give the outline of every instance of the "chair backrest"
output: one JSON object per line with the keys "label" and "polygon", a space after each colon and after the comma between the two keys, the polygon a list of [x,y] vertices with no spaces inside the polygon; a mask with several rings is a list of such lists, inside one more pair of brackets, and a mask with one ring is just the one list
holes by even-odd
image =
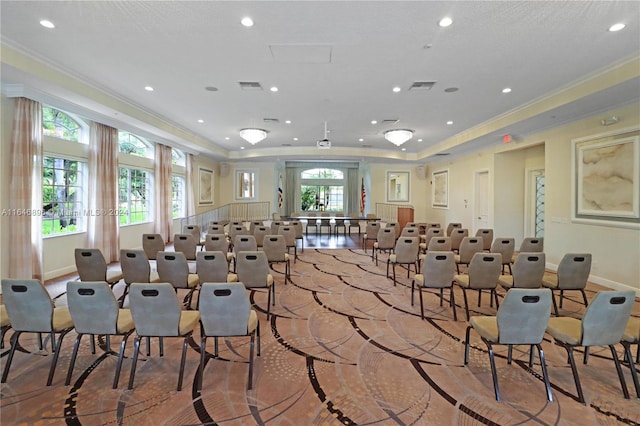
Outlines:
{"label": "chair backrest", "polygon": [[287,247],[292,247],[296,246],[296,231],[293,226],[287,225],[283,225],[278,228],[278,230],[277,234],[282,235],[283,235],[286,243]]}
{"label": "chair backrest", "polygon": [[269,266],[265,251],[246,251],[244,252],[238,252],[236,259],[236,270],[238,277],[238,281],[244,283],[246,287],[250,288],[267,286],[267,277],[269,274]]}
{"label": "chair backrest", "polygon": [[551,311],[552,295],[550,289],[524,289],[512,288],[507,293],[497,312],[498,338],[500,344],[538,344],[542,342],[549,320]]}
{"label": "chair backrest", "polygon": [[119,307],[114,295],[108,283],[104,281],[92,282],[69,281],[67,284],[67,303],[74,325],[76,332],[84,334],[117,334],[117,322],[119,311]]}
{"label": "chair backrest", "polygon": [[366,214],[365,218],[368,220],[376,220],[377,218],[376,214],[372,213],[367,213],[369,214]]}
{"label": "chair backrest", "polygon": [[280,220],[281,218],[280,214],[276,212],[272,213],[272,219],[275,220]]}
{"label": "chair backrest", "polygon": [[582,346],[611,345],[620,342],[632,310],[635,299],[635,291],[599,291],[586,309],[582,319]]}
{"label": "chair backrest", "polygon": [[150,274],[151,270],[149,262],[143,250],[120,249],[120,262],[124,280],[126,284],[130,284],[134,282],[148,283],[150,279]]}
{"label": "chair backrest", "polygon": [[430,240],[427,246],[427,251],[452,251],[451,238],[449,237],[435,237]]}
{"label": "chair backrest", "polygon": [[544,275],[546,258],[545,253],[535,253],[520,252],[515,261],[512,272],[513,274],[513,287],[522,288],[537,288],[541,287]]}
{"label": "chair backrest", "polygon": [[207,230],[207,234],[224,234],[224,225],[209,225],[209,227]]}
{"label": "chair backrest", "polygon": [[244,226],[244,222],[242,221],[234,220],[236,221],[232,221],[228,224],[231,226]]}
{"label": "chair backrest", "polygon": [[174,234],[174,249],[176,252],[180,252],[184,254],[187,260],[195,260],[198,243],[190,232],[183,234]]}
{"label": "chair backrest", "polygon": [[225,253],[229,251],[229,242],[227,238],[226,238],[224,234],[207,234],[205,241],[205,251],[221,251]]}
{"label": "chair backrest", "polygon": [[12,327],[15,331],[34,332],[48,332],[52,330],[52,323],[54,304],[49,294],[40,281],[33,279],[2,279],[1,283],[3,302],[7,311]]}
{"label": "chair backrest", "polygon": [[158,252],[157,259],[157,272],[161,281],[170,283],[177,288],[187,288],[189,272],[187,260],[183,253],[179,252],[164,252]]}
{"label": "chair backrest", "polygon": [[107,271],[107,265],[104,257],[99,249],[81,248],[75,248],[75,264],[81,281],[106,281]]}
{"label": "chair backrest", "polygon": [[473,256],[469,265],[468,276],[469,274],[469,287],[473,289],[489,289],[496,288],[500,276],[502,271],[502,256],[498,253],[486,253],[476,252]]}
{"label": "chair backrest", "polygon": [[286,241],[284,235],[266,235],[263,244],[263,251],[266,255],[269,262],[281,262],[285,260],[285,255],[287,252],[287,248]]}
{"label": "chair backrest", "polygon": [[350,213],[349,216],[349,227],[359,227],[360,221],[358,218],[360,217],[360,214],[356,213]]}
{"label": "chair backrest", "polygon": [[201,229],[199,225],[184,225],[182,231],[183,234],[189,233],[193,235],[194,240],[198,243],[200,242],[201,238]]}
{"label": "chair backrest", "polygon": [[344,213],[336,213],[335,216],[335,221],[336,225],[343,226],[344,226],[344,217],[345,217]]}
{"label": "chair backrest", "polygon": [[404,236],[411,237],[418,237],[419,235],[419,227],[414,227],[406,226],[401,230],[400,237],[406,237]]}
{"label": "chair backrest", "polygon": [[587,253],[570,253],[564,255],[560,263],[557,271],[558,283],[558,289],[585,289],[591,268],[592,255]]}
{"label": "chair backrest", "polygon": [[157,252],[165,250],[165,242],[160,234],[142,234],[142,243],[143,249],[148,259],[152,260],[156,260]]}
{"label": "chair backrest", "polygon": [[462,241],[459,248],[460,258],[460,263],[469,263],[473,257],[475,253],[483,251],[484,241],[481,237],[465,237]]}
{"label": "chair backrest", "polygon": [[493,242],[489,252],[494,253],[500,253],[502,256],[502,263],[505,264],[510,263],[515,249],[515,238],[496,238]]}
{"label": "chair backrest", "polygon": [[375,240],[377,237],[378,232],[380,228],[380,223],[378,222],[367,222],[366,227],[365,236],[366,234],[366,239],[371,240]]}
{"label": "chair backrest", "polygon": [[148,284],[134,283],[130,286],[129,295],[131,313],[135,324],[137,334],[141,336],[178,336],[181,313],[181,307],[173,286],[169,282]]}
{"label": "chair backrest", "polygon": [[462,228],[462,224],[460,223],[454,223],[452,222],[448,224],[446,232],[446,236],[451,236],[453,230],[458,228]]}
{"label": "chair backrest", "polygon": [[226,282],[229,270],[229,266],[227,260],[226,252],[216,251],[201,251],[197,253],[196,262],[196,269],[199,280],[200,283],[207,282]]}
{"label": "chair backrest", "polygon": [[544,239],[540,237],[528,237],[523,239],[518,252],[543,252],[543,247]]}
{"label": "chair backrest", "polygon": [[416,261],[418,257],[419,247],[420,240],[419,237],[400,237],[396,242],[394,252],[396,256],[396,263],[412,263]]}
{"label": "chair backrest", "polygon": [[203,331],[205,336],[235,336],[247,334],[251,307],[248,295],[243,282],[230,283],[208,282],[202,285],[199,296],[198,309],[200,313],[200,319]]}
{"label": "chair backrest", "polygon": [[396,241],[396,232],[395,228],[391,227],[387,227],[383,228],[381,227],[378,232],[377,239],[378,249],[390,249],[394,248]]}
{"label": "chair backrest", "polygon": [[248,230],[245,226],[241,225],[230,225],[229,228],[228,234],[231,241],[235,241],[234,240],[237,235],[248,235]]}
{"label": "chair backrest", "polygon": [[278,234],[278,230],[280,226],[284,225],[284,222],[282,221],[273,221],[271,224],[271,234]]}
{"label": "chair backrest", "polygon": [[426,228],[425,241],[426,244],[428,248],[428,246],[430,242],[433,237],[445,237],[443,229],[434,227],[432,228]]}
{"label": "chair backrest", "polygon": [[263,222],[261,221],[252,221],[250,222],[249,233],[250,235],[254,235],[255,228],[261,226],[263,226]]}
{"label": "chair backrest", "polygon": [[255,237],[257,246],[261,248],[263,244],[263,240],[266,235],[271,234],[271,228],[266,226],[260,225],[262,226],[257,226],[254,228],[253,235]]}
{"label": "chair backrest", "polygon": [[479,228],[476,233],[476,236],[479,237],[483,238],[484,243],[483,246],[483,250],[490,250],[491,246],[493,242],[493,229],[483,228]]}
{"label": "chair backrest", "polygon": [[452,251],[428,251],[422,262],[421,269],[424,279],[424,287],[437,288],[447,288],[452,286],[453,281],[455,274],[455,257]]}
{"label": "chair backrest", "polygon": [[303,239],[303,227],[301,222],[296,220],[289,223],[294,228],[295,232],[295,238],[298,239]]}
{"label": "chair backrest", "polygon": [[386,225],[387,228],[393,228],[395,232],[395,235],[398,236],[401,234],[402,230],[400,227],[399,223],[395,222],[388,222]]}
{"label": "chair backrest", "polygon": [[452,250],[459,250],[460,246],[461,243],[464,238],[469,236],[468,233],[468,229],[456,228],[452,230],[451,234],[451,238]]}
{"label": "chair backrest", "polygon": [[439,223],[427,223],[425,227],[428,229],[431,228],[441,228],[441,224]]}
{"label": "chair backrest", "polygon": [[240,251],[257,251],[257,242],[255,236],[251,235],[236,235],[233,241],[233,250],[236,254]]}

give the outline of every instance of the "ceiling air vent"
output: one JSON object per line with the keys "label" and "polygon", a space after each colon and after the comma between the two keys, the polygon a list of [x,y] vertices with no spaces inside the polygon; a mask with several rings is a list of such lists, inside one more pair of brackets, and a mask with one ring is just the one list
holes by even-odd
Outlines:
{"label": "ceiling air vent", "polygon": [[409,87],[409,90],[429,90],[435,85],[434,81],[430,82],[426,81],[418,81],[418,82],[411,83],[413,84]]}
{"label": "ceiling air vent", "polygon": [[449,153],[437,153],[434,155],[439,156],[447,156],[451,154]]}
{"label": "ceiling air vent", "polygon": [[259,82],[238,82],[239,85],[242,90],[251,91],[258,91],[262,90],[262,87]]}
{"label": "ceiling air vent", "polygon": [[394,125],[398,123],[400,121],[397,119],[384,119],[386,120],[382,120],[381,124],[384,125]]}
{"label": "ceiling air vent", "polygon": [[263,122],[268,123],[279,123],[279,119],[275,118],[263,118]]}

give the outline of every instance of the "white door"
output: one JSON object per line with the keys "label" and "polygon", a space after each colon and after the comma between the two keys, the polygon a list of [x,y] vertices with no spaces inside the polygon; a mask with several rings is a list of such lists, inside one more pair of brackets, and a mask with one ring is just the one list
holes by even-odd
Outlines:
{"label": "white door", "polygon": [[474,230],[476,231],[481,228],[490,228],[489,205],[489,171],[479,171],[475,173],[474,216]]}

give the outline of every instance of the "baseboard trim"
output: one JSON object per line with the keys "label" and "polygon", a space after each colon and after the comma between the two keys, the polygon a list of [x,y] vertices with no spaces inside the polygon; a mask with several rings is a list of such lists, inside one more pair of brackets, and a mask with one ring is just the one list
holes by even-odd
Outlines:
{"label": "baseboard trim", "polygon": [[[617,282],[593,275],[589,275],[588,280],[593,283],[606,287],[612,290],[623,291],[628,291],[630,290],[636,292],[636,297],[640,297],[640,288],[636,288]],[[546,263],[545,267],[553,272],[557,272],[558,265],[550,263]]]}

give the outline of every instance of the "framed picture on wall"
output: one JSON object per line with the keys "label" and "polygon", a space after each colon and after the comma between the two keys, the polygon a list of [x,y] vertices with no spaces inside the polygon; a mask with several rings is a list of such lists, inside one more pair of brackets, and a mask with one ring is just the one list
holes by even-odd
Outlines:
{"label": "framed picture on wall", "polygon": [[437,208],[441,208],[448,209],[449,178],[448,180],[449,170],[447,169],[443,170],[432,172],[432,207]]}
{"label": "framed picture on wall", "polygon": [[214,175],[213,170],[203,168],[199,168],[198,173],[198,205],[213,205],[213,179]]}

